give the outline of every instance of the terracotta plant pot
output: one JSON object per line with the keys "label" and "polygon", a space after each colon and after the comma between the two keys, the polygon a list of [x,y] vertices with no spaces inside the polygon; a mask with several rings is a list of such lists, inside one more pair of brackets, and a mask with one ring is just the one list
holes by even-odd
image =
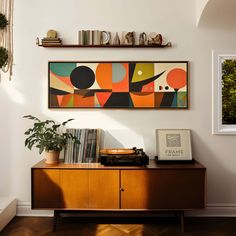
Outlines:
{"label": "terracotta plant pot", "polygon": [[58,151],[48,150],[50,151],[45,151],[45,156],[46,160],[45,163],[48,164],[55,164],[59,163],[59,156],[60,152]]}

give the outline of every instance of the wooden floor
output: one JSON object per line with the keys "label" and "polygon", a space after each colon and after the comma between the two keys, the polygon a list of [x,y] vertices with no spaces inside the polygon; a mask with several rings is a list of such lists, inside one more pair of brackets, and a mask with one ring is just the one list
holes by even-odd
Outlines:
{"label": "wooden floor", "polygon": [[185,218],[185,234],[181,233],[180,223],[178,219],[166,217],[164,218],[138,219],[112,218],[78,218],[64,217],[60,220],[57,232],[52,232],[53,224],[53,218],[49,217],[15,217],[0,234],[2,236],[68,236],[142,236],[177,236],[181,235],[192,236],[236,236],[236,218]]}

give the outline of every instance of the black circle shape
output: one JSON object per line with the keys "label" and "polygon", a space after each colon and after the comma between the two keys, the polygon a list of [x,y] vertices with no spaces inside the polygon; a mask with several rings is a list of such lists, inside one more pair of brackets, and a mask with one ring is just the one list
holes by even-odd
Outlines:
{"label": "black circle shape", "polygon": [[95,80],[95,75],[93,71],[93,70],[88,67],[84,66],[81,66],[77,67],[71,72],[70,77],[71,82],[76,88],[81,89],[85,89],[89,88],[94,84]]}

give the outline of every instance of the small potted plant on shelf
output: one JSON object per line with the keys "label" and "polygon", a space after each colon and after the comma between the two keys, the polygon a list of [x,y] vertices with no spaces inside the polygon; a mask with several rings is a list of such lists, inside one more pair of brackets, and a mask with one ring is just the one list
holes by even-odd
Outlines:
{"label": "small potted plant on shelf", "polygon": [[60,152],[66,145],[69,140],[73,140],[75,144],[79,144],[80,143],[76,136],[73,136],[71,133],[63,132],[63,127],[64,129],[66,124],[75,119],[69,119],[61,124],[57,124],[56,122],[52,120],[48,120],[42,121],[38,119],[38,118],[31,115],[27,115],[22,118],[26,118],[35,121],[32,128],[29,128],[24,134],[28,136],[25,141],[25,146],[29,148],[31,150],[33,146],[37,147],[39,150],[40,155],[44,150],[46,154],[45,156],[47,165],[48,164],[55,164],[59,162],[59,156]]}

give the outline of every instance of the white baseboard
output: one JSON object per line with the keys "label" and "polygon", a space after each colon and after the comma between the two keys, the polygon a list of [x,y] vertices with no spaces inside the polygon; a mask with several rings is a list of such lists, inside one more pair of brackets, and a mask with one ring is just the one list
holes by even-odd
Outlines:
{"label": "white baseboard", "polygon": [[20,216],[33,216],[48,217],[52,217],[53,215],[53,211],[49,210],[32,210],[31,207],[31,203],[29,202],[18,202],[17,207],[17,214],[15,215]]}
{"label": "white baseboard", "polygon": [[[205,210],[200,210],[186,211],[185,216],[188,217],[236,217],[236,204],[208,204]],[[32,210],[31,208],[31,204],[28,202],[19,202],[17,205],[17,216],[33,216],[48,217],[52,217],[53,215],[53,211],[49,210]]]}
{"label": "white baseboard", "polygon": [[187,212],[186,213],[185,215],[187,216],[196,217],[236,217],[236,204],[208,204],[205,210],[195,210]]}

